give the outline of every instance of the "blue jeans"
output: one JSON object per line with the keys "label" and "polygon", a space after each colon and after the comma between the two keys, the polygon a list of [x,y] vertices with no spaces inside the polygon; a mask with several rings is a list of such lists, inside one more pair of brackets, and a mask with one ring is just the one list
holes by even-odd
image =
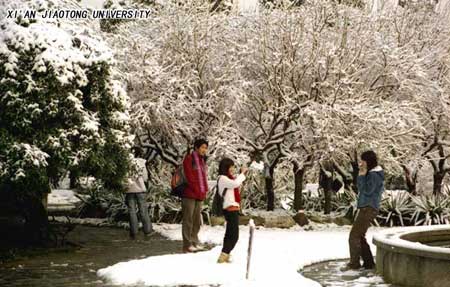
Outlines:
{"label": "blue jeans", "polygon": [[143,226],[144,234],[148,234],[152,232],[152,225],[148,211],[148,206],[146,202],[146,195],[145,191],[140,193],[127,193],[125,198],[129,213],[130,229],[130,235],[135,236],[138,232],[139,224],[137,214],[137,208],[138,206],[140,216]]}

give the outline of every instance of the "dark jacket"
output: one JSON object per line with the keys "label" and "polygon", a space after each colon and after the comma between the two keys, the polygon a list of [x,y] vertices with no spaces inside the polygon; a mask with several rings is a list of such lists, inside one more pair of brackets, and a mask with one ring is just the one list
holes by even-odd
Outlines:
{"label": "dark jacket", "polygon": [[381,197],[384,190],[384,172],[381,167],[378,166],[368,172],[367,175],[361,175],[357,177],[358,196],[357,207],[360,208],[367,207],[369,206],[379,210],[380,207]]}
{"label": "dark jacket", "polygon": [[200,156],[200,166],[195,165],[194,155],[190,154],[183,160],[183,166],[185,175],[187,182],[187,186],[183,192],[183,197],[188,198],[199,200],[205,200],[207,192],[201,192],[200,184],[200,179],[198,173],[198,169],[200,168],[203,175],[204,182],[203,183],[205,189],[206,187],[206,191],[208,190],[207,175],[207,167],[204,159]]}

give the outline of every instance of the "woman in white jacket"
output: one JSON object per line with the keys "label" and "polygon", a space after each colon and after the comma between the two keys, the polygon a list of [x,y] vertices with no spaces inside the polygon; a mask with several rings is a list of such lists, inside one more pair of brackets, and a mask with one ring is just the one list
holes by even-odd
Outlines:
{"label": "woman in white jacket", "polygon": [[230,254],[237,242],[239,237],[239,223],[240,197],[240,192],[239,188],[246,178],[245,174],[248,168],[242,167],[241,172],[237,177],[234,176],[235,170],[235,166],[234,161],[228,158],[223,158],[219,164],[218,191],[223,198],[223,211],[226,222],[226,229],[222,251],[218,259],[218,263],[230,263]]}

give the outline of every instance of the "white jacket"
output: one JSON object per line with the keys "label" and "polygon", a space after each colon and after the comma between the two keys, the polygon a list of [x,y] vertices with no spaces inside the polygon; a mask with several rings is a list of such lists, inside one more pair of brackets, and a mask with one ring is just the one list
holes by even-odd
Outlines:
{"label": "white jacket", "polygon": [[[224,198],[223,203],[223,209],[225,209],[231,206],[235,206],[239,207],[239,203],[236,202],[234,194],[234,189],[238,187],[243,183],[246,178],[244,174],[239,174],[234,180],[229,178],[229,177],[221,175],[218,180],[218,190],[220,194]],[[224,191],[226,188],[225,195],[224,197],[224,195]]]}
{"label": "white jacket", "polygon": [[138,168],[138,174],[130,178],[128,178],[128,187],[126,191],[128,193],[136,193],[145,192],[148,190],[147,189],[144,182],[148,180],[148,175],[146,167],[146,162],[144,159],[140,158],[135,158],[135,163],[137,164]]}

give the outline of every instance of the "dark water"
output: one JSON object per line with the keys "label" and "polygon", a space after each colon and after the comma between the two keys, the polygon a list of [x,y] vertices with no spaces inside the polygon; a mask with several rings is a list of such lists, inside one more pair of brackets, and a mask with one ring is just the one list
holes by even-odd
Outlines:
{"label": "dark water", "polygon": [[368,270],[355,271],[351,270],[343,272],[339,269],[346,266],[347,260],[339,260],[335,261],[330,261],[311,265],[304,268],[301,273],[306,277],[318,282],[323,286],[331,286],[336,287],[340,286],[351,287],[399,287],[384,282],[381,276],[377,275],[374,270]]}
{"label": "dark water", "polygon": [[82,246],[78,248],[25,257],[20,258],[0,265],[0,286],[34,287],[87,286],[106,287],[111,285],[101,281],[96,275],[97,270],[114,264],[118,262],[158,255],[181,252],[181,243],[177,241],[170,241],[157,234],[152,235],[149,239],[144,239],[142,234],[136,241],[129,240],[127,230],[115,228],[78,226],[67,236],[68,240]]}

